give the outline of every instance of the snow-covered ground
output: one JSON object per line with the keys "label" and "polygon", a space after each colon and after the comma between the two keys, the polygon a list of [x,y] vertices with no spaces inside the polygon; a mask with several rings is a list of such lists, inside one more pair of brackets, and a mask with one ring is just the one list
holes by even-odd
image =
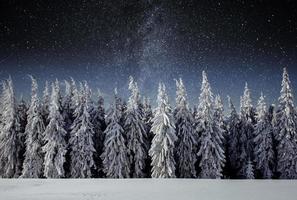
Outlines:
{"label": "snow-covered ground", "polygon": [[134,200],[147,200],[149,199],[156,200],[228,200],[292,200],[297,199],[297,181],[290,181],[276,180],[274,181],[264,180],[251,181],[247,180],[207,180],[163,179],[124,179],[120,180],[102,179],[82,179],[78,180],[70,179],[55,180],[43,179],[35,180],[21,179],[0,179],[0,200],[47,200],[51,199],[60,200]]}

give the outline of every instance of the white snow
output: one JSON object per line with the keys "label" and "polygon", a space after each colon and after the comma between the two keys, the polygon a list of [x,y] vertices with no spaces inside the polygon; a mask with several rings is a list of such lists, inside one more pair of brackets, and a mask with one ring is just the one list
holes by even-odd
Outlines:
{"label": "white snow", "polygon": [[52,199],[59,200],[117,200],[164,200],[168,199],[173,200],[267,200],[292,200],[297,198],[297,181],[289,180],[216,180],[188,179],[107,179],[0,179],[0,200],[48,200]]}

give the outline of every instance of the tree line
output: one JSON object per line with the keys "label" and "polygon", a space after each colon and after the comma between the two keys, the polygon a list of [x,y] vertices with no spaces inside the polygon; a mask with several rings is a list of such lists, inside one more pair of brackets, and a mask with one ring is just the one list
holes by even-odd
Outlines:
{"label": "tree line", "polygon": [[10,78],[3,81],[0,105],[0,177],[5,178],[148,178],[201,178],[220,179],[240,178],[247,179],[260,178],[269,179],[273,178],[288,179],[297,179],[297,115],[288,73],[284,67],[280,95],[277,106],[265,104],[265,97],[262,93],[256,106],[252,105],[251,94],[247,84],[240,99],[240,108],[239,113],[228,96],[229,107],[226,113],[220,96],[213,94],[206,72],[202,72],[202,82],[198,105],[193,108],[189,107],[186,89],[182,79],[176,80],[176,103],[174,108],[170,105],[164,83],[159,83],[157,102],[157,107],[153,110],[148,98],[142,98],[136,81],[130,76],[129,85],[130,96],[127,102],[120,97],[115,88],[113,101],[105,112],[103,96],[99,93],[94,99],[87,82],[65,81],[65,89],[61,90],[61,83],[57,80],[49,85],[47,82],[41,99],[38,95],[38,85],[36,79],[31,76],[32,83],[30,104],[22,98],[17,101],[14,92],[13,84]]}

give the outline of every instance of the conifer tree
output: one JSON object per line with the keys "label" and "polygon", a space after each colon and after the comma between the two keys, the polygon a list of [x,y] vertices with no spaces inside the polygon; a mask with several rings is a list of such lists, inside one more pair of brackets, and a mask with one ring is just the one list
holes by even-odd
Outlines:
{"label": "conifer tree", "polygon": [[179,177],[186,178],[191,178],[196,177],[196,173],[195,166],[197,159],[197,143],[195,134],[194,123],[194,119],[188,105],[187,98],[186,90],[184,85],[182,79],[178,79],[180,80],[176,80],[176,85],[177,89],[176,94],[176,99],[175,120],[176,134],[178,138],[176,145],[176,153],[177,173]]}
{"label": "conifer tree", "polygon": [[129,178],[130,172],[130,164],[129,159],[127,154],[128,150],[126,144],[126,140],[123,127],[121,123],[122,122],[123,112],[121,103],[120,99],[117,94],[117,90],[115,88],[115,97],[114,101],[109,110],[107,116],[107,127],[104,132],[105,136],[104,145],[104,150],[102,155],[100,156],[103,161],[103,170],[107,177],[108,178]]}
{"label": "conifer tree", "polygon": [[273,139],[273,131],[271,123],[268,118],[268,115],[265,100],[265,98],[262,93],[259,99],[256,112],[256,118],[255,133],[254,131],[255,136],[254,140],[255,144],[255,151],[254,149],[256,167],[261,173],[261,177],[270,179],[271,177],[272,179],[274,162]]}
{"label": "conifer tree", "polygon": [[280,178],[287,179],[296,179],[297,177],[297,135],[296,130],[297,126],[296,111],[294,107],[294,100],[288,73],[286,68],[284,68],[283,73],[282,88],[280,93],[278,110],[276,114],[277,125],[276,123],[277,130],[278,148],[277,146],[278,154],[278,159],[277,168],[280,173]]}
{"label": "conifer tree", "polygon": [[199,147],[198,156],[200,156],[200,161],[199,165],[201,169],[200,178],[222,178],[222,169],[224,165],[225,159],[224,150],[222,146],[223,138],[222,132],[220,126],[215,119],[214,113],[213,96],[206,74],[203,70],[202,76],[203,75],[201,90],[201,93],[199,99],[199,104],[197,110],[197,119],[198,119],[196,128],[197,132],[200,136],[199,141]]}
{"label": "conifer tree", "polygon": [[131,177],[138,178],[142,178],[146,176],[145,172],[148,146],[147,145],[147,137],[145,128],[145,124],[143,120],[143,114],[141,108],[141,103],[139,90],[137,84],[132,77],[130,77],[129,88],[131,95],[128,102],[127,109],[125,115],[125,121],[124,126],[127,138],[127,142],[128,154],[130,161],[131,166],[130,170],[131,174]]}
{"label": "conifer tree", "polygon": [[38,94],[37,96],[38,90],[38,86],[36,80],[31,76],[32,81],[31,98],[31,103],[29,109],[27,113],[28,117],[28,121],[27,125],[25,129],[26,141],[26,146],[25,159],[23,164],[23,168],[22,177],[25,178],[41,178],[43,175],[43,170],[44,154],[42,150],[44,134],[45,128],[43,119],[41,113],[41,107],[39,103]]}
{"label": "conifer tree", "polygon": [[152,168],[152,172],[151,176],[154,178],[175,178],[175,170],[174,149],[174,145],[177,139],[175,132],[175,127],[171,109],[166,92],[165,85],[161,83],[159,85],[157,104],[158,102],[158,106],[155,111],[155,115],[152,120],[152,126],[151,130],[154,136],[151,147],[149,151],[149,155],[151,156],[152,162],[151,164]]}
{"label": "conifer tree", "polygon": [[241,97],[240,118],[241,123],[240,126],[241,130],[239,131],[241,132],[240,139],[240,159],[239,163],[242,169],[240,170],[238,175],[240,176],[244,176],[245,172],[244,170],[247,163],[248,158],[251,158],[251,162],[252,161],[254,150],[254,122],[253,109],[251,97],[249,88],[248,87],[247,83],[246,83],[243,96]]}
{"label": "conifer tree", "polygon": [[44,176],[47,178],[60,178],[65,177],[64,165],[65,161],[65,157],[67,145],[65,140],[66,132],[64,128],[64,123],[61,111],[61,102],[60,89],[58,79],[56,82],[52,84],[52,89],[50,105],[49,110],[50,111],[48,119],[49,119],[49,123],[47,126],[44,134],[45,136],[44,138],[46,143],[42,150],[45,152],[44,165]]}
{"label": "conifer tree", "polygon": [[4,82],[2,98],[1,97],[2,103],[2,120],[0,130],[0,176],[6,178],[10,178],[17,177],[21,174],[19,170],[20,164],[19,156],[20,150],[19,146],[20,122],[19,116],[17,115],[15,98],[14,94],[13,85],[11,78],[10,78]]}
{"label": "conifer tree", "polygon": [[45,82],[45,87],[43,93],[41,109],[41,112],[45,127],[46,125],[47,127],[49,120],[48,121],[49,112],[50,101],[49,86],[48,81]]}
{"label": "conifer tree", "polygon": [[94,133],[93,128],[93,124],[91,123],[90,112],[89,108],[90,104],[91,92],[86,82],[84,88],[80,97],[80,102],[78,107],[74,111],[75,115],[75,119],[71,127],[71,130],[69,142],[71,150],[70,154],[71,156],[71,178],[90,178],[92,175],[92,171],[95,167],[95,163],[93,158],[95,151],[93,139]]}

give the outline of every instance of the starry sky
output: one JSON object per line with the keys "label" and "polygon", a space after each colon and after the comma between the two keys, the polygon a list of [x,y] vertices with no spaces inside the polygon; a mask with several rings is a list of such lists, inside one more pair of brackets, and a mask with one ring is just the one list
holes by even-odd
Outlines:
{"label": "starry sky", "polygon": [[119,93],[126,99],[129,93],[127,88],[129,75],[133,75],[140,85],[141,93],[155,101],[159,81],[163,81],[167,87],[171,102],[174,103],[175,93],[175,85],[174,78],[183,78],[188,94],[191,105],[197,104],[201,82],[201,70],[206,70],[214,93],[220,94],[226,102],[226,96],[230,95],[238,107],[240,94],[242,95],[245,82],[248,82],[255,103],[261,91],[265,94],[269,103],[275,103],[279,95],[281,79],[282,68],[287,66],[293,87],[297,89],[297,3],[293,0],[285,0],[274,2],[267,0],[252,1],[244,0],[225,1],[195,0],[180,1],[168,0],[159,1],[151,0],[75,0],[33,0],[29,1],[13,0],[1,0],[0,5],[0,80],[6,79],[10,74],[14,82],[17,95],[29,96],[30,90],[30,80],[28,74],[34,75],[42,88],[46,79],[53,82],[57,77],[60,81],[72,77],[78,81],[87,80],[93,90],[100,88],[107,100],[111,98],[114,86],[118,88]]}

